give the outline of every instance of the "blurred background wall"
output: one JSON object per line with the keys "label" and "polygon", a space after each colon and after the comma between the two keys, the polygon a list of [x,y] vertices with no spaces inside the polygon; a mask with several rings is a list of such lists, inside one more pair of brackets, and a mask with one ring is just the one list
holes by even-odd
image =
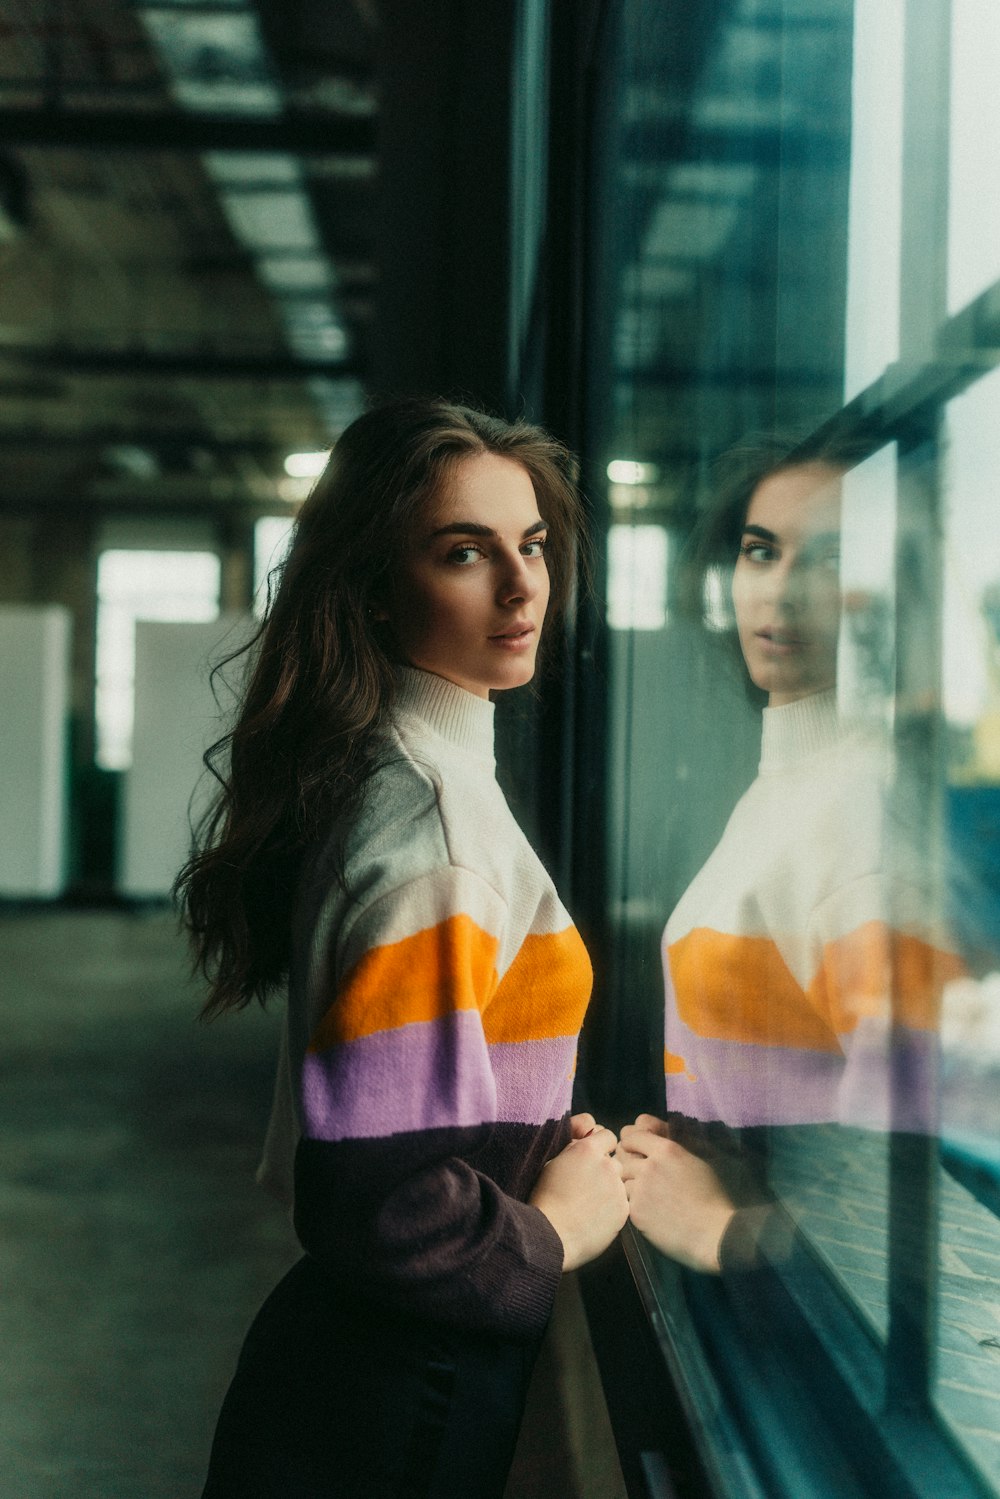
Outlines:
{"label": "blurred background wall", "polygon": [[[417,389],[522,410],[519,340],[534,298],[539,211],[516,215],[515,114],[521,120],[521,160],[543,166],[544,7],[501,0],[166,0],[0,0],[0,1015],[9,1080],[0,1103],[0,1343],[0,1488],[7,1499],[176,1499],[199,1492],[216,1412],[250,1316],[297,1251],[286,1217],[252,1183],[274,1075],[275,1017],[254,1014],[202,1031],[194,1024],[202,997],[169,906],[169,890],[208,790],[199,757],[225,727],[233,676],[210,680],[211,665],[253,629],[297,508],[339,434],[373,396]],[[575,1466],[550,1410],[535,1463],[551,1494]],[[607,1457],[590,1482],[607,1485]]]}

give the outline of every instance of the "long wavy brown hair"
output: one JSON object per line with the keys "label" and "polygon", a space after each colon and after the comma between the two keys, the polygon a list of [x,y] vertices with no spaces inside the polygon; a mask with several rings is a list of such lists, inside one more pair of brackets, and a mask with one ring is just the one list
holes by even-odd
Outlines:
{"label": "long wavy brown hair", "polygon": [[346,428],[298,518],[290,548],[261,628],[245,647],[220,662],[220,669],[250,653],[247,680],[232,729],[206,753],[205,762],[219,784],[215,798],[195,831],[194,851],[175,881],[174,891],[192,944],[195,967],[210,981],[203,1017],[266,999],[287,977],[296,889],[305,854],[326,830],[348,827],[378,760],[384,722],[394,699],[396,676],[391,632],[376,617],[404,560],[415,523],[426,505],[443,494],[458,462],[487,452],[515,460],[529,473],[548,532],[546,555],[551,581],[549,624],[565,605],[571,589],[582,516],[567,449],[540,428],[435,399],[404,398],[369,411]]}

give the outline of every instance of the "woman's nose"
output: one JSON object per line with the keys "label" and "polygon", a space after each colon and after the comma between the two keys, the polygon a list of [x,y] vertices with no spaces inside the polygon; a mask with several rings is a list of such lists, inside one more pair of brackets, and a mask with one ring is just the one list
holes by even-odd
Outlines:
{"label": "woman's nose", "polygon": [[508,603],[532,599],[538,591],[538,584],[525,558],[518,553],[516,559],[511,559],[500,580],[499,595],[502,601]]}
{"label": "woman's nose", "polygon": [[791,611],[802,609],[808,603],[809,587],[808,569],[800,564],[790,561],[774,569],[771,575],[772,599],[776,606]]}

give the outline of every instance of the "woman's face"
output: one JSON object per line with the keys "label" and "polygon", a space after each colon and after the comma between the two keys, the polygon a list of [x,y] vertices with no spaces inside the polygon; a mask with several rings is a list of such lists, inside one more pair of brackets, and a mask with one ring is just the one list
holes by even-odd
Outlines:
{"label": "woman's face", "polygon": [[780,706],[835,685],[837,644],[841,608],[839,565],[841,470],[814,462],[769,475],[756,487],[748,509],[732,583],[732,594],[741,647],[752,682],[769,693],[769,706]]}
{"label": "woman's face", "polygon": [[461,459],[444,494],[429,504],[415,526],[385,617],[389,620],[401,655],[411,665],[430,671],[479,696],[527,683],[534,674],[536,654],[549,596],[549,580],[544,554],[546,531],[529,474],[519,463],[492,453]]}

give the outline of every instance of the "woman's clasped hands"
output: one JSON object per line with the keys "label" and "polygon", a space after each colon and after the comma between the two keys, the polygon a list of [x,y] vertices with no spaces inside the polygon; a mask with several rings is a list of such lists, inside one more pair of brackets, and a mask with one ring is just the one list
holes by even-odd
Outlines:
{"label": "woman's clasped hands", "polygon": [[564,1270],[573,1270],[597,1257],[610,1245],[628,1220],[664,1254],[697,1271],[719,1273],[719,1245],[736,1209],[709,1163],[671,1138],[669,1124],[647,1113],[622,1129],[620,1139],[586,1112],[571,1117],[572,1138],[569,1144],[543,1168],[530,1201],[544,1213],[564,1243]]}
{"label": "woman's clasped hands", "polygon": [[571,1116],[572,1139],[561,1152],[545,1164],[529,1200],[546,1216],[562,1240],[564,1253],[563,1271],[573,1270],[596,1258],[612,1243],[628,1219],[628,1205],[620,1163],[616,1155],[618,1140],[613,1132],[597,1123],[593,1115],[584,1113]]}

